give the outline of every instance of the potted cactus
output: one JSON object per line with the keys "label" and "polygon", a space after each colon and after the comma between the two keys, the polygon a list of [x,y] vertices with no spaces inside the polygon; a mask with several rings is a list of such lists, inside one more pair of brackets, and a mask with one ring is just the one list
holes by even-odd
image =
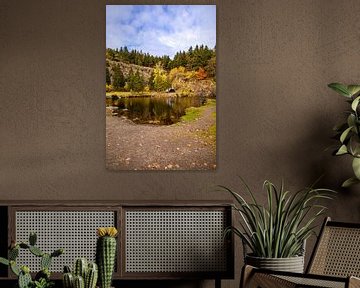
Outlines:
{"label": "potted cactus", "polygon": [[[63,254],[63,249],[58,249],[51,253],[47,253],[43,252],[40,248],[36,246],[37,238],[36,233],[30,233],[29,239],[29,243],[19,242],[21,243],[12,243],[8,252],[8,259],[0,257],[0,263],[6,265],[10,266],[11,271],[18,277],[18,288],[48,288],[53,286],[54,284],[50,279],[51,274],[49,269],[53,258],[59,256]],[[19,266],[16,262],[20,249],[25,249],[34,255],[40,258],[40,263],[41,269],[35,276],[34,281],[31,276],[29,267],[25,265]]]}
{"label": "potted cactus", "polygon": [[70,267],[66,266],[64,267],[63,280],[63,288],[95,288],[97,283],[98,275],[98,268],[96,263],[91,262],[89,263],[86,258],[79,258],[75,262],[73,271],[72,273]]}
{"label": "potted cactus", "polygon": [[101,227],[97,229],[98,240],[97,238],[96,255],[96,259],[99,270],[99,288],[111,288],[112,277],[114,270],[116,255],[116,248],[117,244],[116,237],[118,233],[117,229],[114,227]]}

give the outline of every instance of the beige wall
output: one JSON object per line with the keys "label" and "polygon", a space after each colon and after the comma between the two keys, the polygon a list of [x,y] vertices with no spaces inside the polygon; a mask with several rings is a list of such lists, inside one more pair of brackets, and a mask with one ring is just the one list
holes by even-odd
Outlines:
{"label": "beige wall", "polygon": [[[48,199],[83,200],[93,199],[140,200],[196,200],[223,199],[228,197],[209,188],[214,183],[237,187],[240,183],[236,175],[242,175],[264,200],[261,184],[265,178],[278,183],[283,179],[289,188],[294,189],[309,184],[324,172],[323,186],[337,189],[352,170],[346,158],[333,158],[325,148],[331,144],[332,126],[339,121],[346,106],[342,98],[329,90],[326,85],[333,81],[360,82],[360,22],[356,20],[360,14],[360,1],[307,0],[300,1],[280,0],[217,0],[218,106],[218,168],[216,172],[112,172],[105,169],[104,57],[105,45],[105,0],[88,1],[32,0],[0,0],[0,169],[0,200]],[[339,220],[360,222],[360,195],[359,186],[347,191],[341,191],[328,214]],[[107,4],[161,3],[216,3],[213,1],[137,1],[113,0]],[[237,287],[238,275],[236,281],[226,281],[226,287]],[[235,269],[240,270],[240,259]]]}

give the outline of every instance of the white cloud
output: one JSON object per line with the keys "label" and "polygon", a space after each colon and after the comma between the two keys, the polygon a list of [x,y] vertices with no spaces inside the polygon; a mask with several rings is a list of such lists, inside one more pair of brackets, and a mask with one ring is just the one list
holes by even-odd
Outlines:
{"label": "white cloud", "polygon": [[107,47],[116,48],[123,46],[127,46],[132,49],[141,50],[156,55],[169,55],[171,58],[178,50],[186,50],[191,46],[203,44],[213,48],[216,44],[216,9],[214,5],[170,5],[166,6],[156,5],[107,5],[107,20],[106,42]]}
{"label": "white cloud", "polygon": [[133,10],[134,10],[134,6],[132,5],[107,5],[106,8],[106,20],[107,24],[112,24],[116,23],[120,21],[126,21],[130,19],[131,19]]}

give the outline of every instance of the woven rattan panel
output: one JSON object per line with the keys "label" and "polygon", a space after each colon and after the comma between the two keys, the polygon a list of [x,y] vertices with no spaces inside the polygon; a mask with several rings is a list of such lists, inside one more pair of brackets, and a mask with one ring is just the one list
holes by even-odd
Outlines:
{"label": "woven rattan panel", "polygon": [[[50,253],[59,248],[64,248],[65,253],[59,257],[55,258],[50,268],[51,272],[62,272],[64,264],[71,266],[76,258],[81,257],[85,257],[89,260],[95,260],[96,236],[96,228],[104,226],[115,226],[115,211],[16,211],[16,238],[17,242],[23,241],[28,243],[29,232],[36,231],[38,240],[37,246],[45,252]],[[40,267],[40,259],[34,256],[28,251],[21,251],[18,258],[18,263],[26,263],[32,271],[38,271]]]}
{"label": "woven rattan panel", "polygon": [[226,224],[225,213],[222,211],[213,211],[165,210],[141,210],[139,211],[126,211],[125,216],[126,225],[125,246],[126,253],[125,272],[219,272],[226,271],[226,251],[223,239],[223,232]]}
{"label": "woven rattan panel", "polygon": [[316,274],[336,276],[353,276],[360,277],[360,229],[343,227],[329,227],[325,227],[322,239],[312,265],[309,272]]}
{"label": "woven rattan panel", "polygon": [[330,288],[344,288],[346,287],[345,282],[345,278],[343,282],[327,280],[322,279],[310,278],[306,278],[291,276],[274,276],[285,280],[286,280],[292,283],[297,284],[293,287],[320,287],[325,288],[323,287]]}

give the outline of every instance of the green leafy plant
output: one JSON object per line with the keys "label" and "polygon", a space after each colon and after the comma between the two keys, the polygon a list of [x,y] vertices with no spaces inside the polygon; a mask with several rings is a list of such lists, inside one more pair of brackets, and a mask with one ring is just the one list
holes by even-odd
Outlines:
{"label": "green leafy plant", "polygon": [[251,198],[251,202],[246,201],[241,195],[224,186],[219,186],[231,194],[237,202],[232,206],[240,215],[239,228],[233,226],[226,229],[225,234],[232,232],[241,238],[244,244],[248,246],[252,252],[252,256],[258,257],[275,258],[286,258],[301,255],[304,243],[314,231],[316,219],[325,212],[326,207],[317,203],[320,199],[331,199],[334,191],[327,189],[323,189],[305,188],[294,193],[285,190],[283,183],[279,189],[267,179],[264,183],[264,188],[267,194],[267,205],[264,206],[257,202],[252,191],[246,183],[242,180],[246,191]]}
{"label": "green leafy plant", "polygon": [[[18,277],[18,288],[51,288],[54,284],[50,279],[51,274],[49,270],[53,257],[57,257],[63,254],[63,249],[58,249],[52,252],[51,254],[43,252],[41,249],[36,246],[37,239],[37,235],[34,233],[30,233],[29,239],[29,243],[19,242],[20,243],[13,242],[10,247],[8,253],[8,259],[0,257],[0,263],[5,265],[10,266],[11,271]],[[29,267],[25,265],[19,266],[16,262],[20,249],[27,250],[35,256],[40,257],[40,265],[41,269],[35,276],[34,281],[31,276]]]}
{"label": "green leafy plant", "polygon": [[36,288],[50,288],[54,286],[54,282],[50,282],[44,278],[42,278],[37,281],[35,280],[33,283],[33,287]]}
{"label": "green leafy plant", "polygon": [[350,104],[350,110],[346,112],[347,116],[346,122],[343,123],[334,127],[334,129],[337,133],[336,137],[340,140],[340,144],[334,152],[334,155],[338,156],[347,154],[353,156],[352,165],[354,176],[346,180],[342,185],[344,187],[348,187],[354,184],[360,183],[360,110],[359,106],[360,98],[360,85],[346,85],[339,83],[332,83],[327,86],[332,89],[342,96],[346,97],[347,102]]}

